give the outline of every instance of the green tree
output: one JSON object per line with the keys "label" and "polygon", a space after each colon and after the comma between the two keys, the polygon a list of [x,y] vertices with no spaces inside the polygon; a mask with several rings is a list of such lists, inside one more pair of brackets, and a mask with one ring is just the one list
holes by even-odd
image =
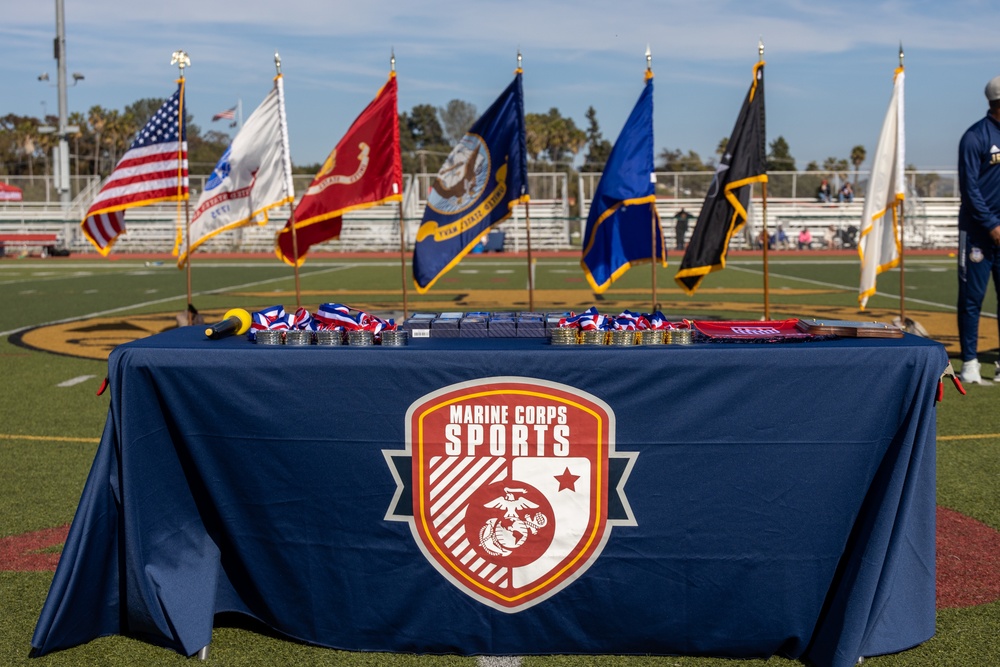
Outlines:
{"label": "green tree", "polygon": [[[71,147],[71,170],[75,176],[81,176],[81,144],[85,139],[87,135],[86,118],[81,112],[71,112],[68,117],[68,121],[69,125],[77,128],[76,132],[71,132],[68,137]],[[86,169],[87,165],[84,165],[84,174],[86,174]],[[84,142],[84,150],[86,146]]]}
{"label": "green tree", "polygon": [[32,117],[9,114],[0,119],[0,153],[2,160],[0,167],[4,173],[11,175],[25,175],[33,172],[34,166],[34,161],[38,155],[36,142],[39,136],[37,129],[40,124],[38,120]]}
{"label": "green tree", "polygon": [[846,159],[831,157],[825,158],[823,165],[824,170],[834,173],[846,174],[848,170],[848,162]]}
{"label": "green tree", "polygon": [[596,110],[590,105],[585,115],[588,122],[588,127],[586,131],[586,141],[589,148],[583,164],[582,170],[592,172],[602,171],[610,155],[612,148],[611,142],[603,138],[597,119]]}
{"label": "green tree", "polygon": [[788,144],[784,137],[780,135],[769,144],[770,151],[766,158],[766,167],[769,172],[774,171],[796,171],[796,163],[794,158],[790,153],[790,149]]}
{"label": "green tree", "polygon": [[93,163],[92,174],[102,174],[110,172],[110,166],[106,172],[101,171],[103,154],[102,139],[102,135],[107,122],[109,112],[99,105],[92,106],[87,114],[87,118],[93,137],[92,141],[93,149]]}
{"label": "green tree", "polygon": [[454,99],[439,109],[439,114],[444,130],[444,136],[451,145],[457,144],[477,119],[477,110],[473,104],[459,99]]}
{"label": "green tree", "polygon": [[729,137],[723,137],[719,142],[715,151],[717,156],[721,160],[726,153],[728,147]]}
{"label": "green tree", "polygon": [[866,151],[863,145],[856,145],[851,150],[850,161],[854,167],[854,182],[857,184],[859,168],[866,158]]}
{"label": "green tree", "polygon": [[658,170],[662,171],[677,172],[714,171],[713,166],[706,164],[697,152],[690,150],[685,154],[679,149],[670,150],[665,148],[661,150],[658,156],[660,163]]}
{"label": "green tree", "polygon": [[437,110],[433,105],[427,104],[413,106],[407,120],[407,128],[409,133],[413,138],[417,148],[428,148],[433,146],[438,147],[446,144],[445,134],[437,115]]}
{"label": "green tree", "polygon": [[37,155],[37,148],[36,139],[39,137],[37,129],[39,125],[36,119],[29,119],[25,118],[15,127],[16,145],[19,153],[27,164],[28,176],[34,176],[34,161]]}
{"label": "green tree", "polygon": [[769,197],[790,197],[796,194],[796,175],[781,173],[796,171],[796,163],[794,158],[790,153],[790,148],[784,137],[779,135],[769,145],[769,152],[766,156],[765,166],[769,173],[767,186]]}
{"label": "green tree", "polygon": [[[951,185],[942,181],[939,174],[935,172],[916,173],[911,180],[908,175],[906,179],[907,184],[911,184],[917,196],[923,198],[941,196],[943,194],[938,192],[939,185]],[[908,164],[905,168],[905,172],[917,172],[917,167],[912,164]],[[950,191],[944,193],[945,196],[950,195]]]}
{"label": "green tree", "polygon": [[400,113],[400,128],[401,146],[404,170],[425,173],[436,173],[449,153],[451,146],[446,140],[436,107],[429,104],[415,105],[410,112]]}
{"label": "green tree", "polygon": [[552,164],[569,163],[587,141],[587,134],[578,128],[572,118],[562,116],[558,109],[554,107],[546,114],[526,114],[525,120],[526,130],[526,144],[529,157],[536,162],[544,157]]}

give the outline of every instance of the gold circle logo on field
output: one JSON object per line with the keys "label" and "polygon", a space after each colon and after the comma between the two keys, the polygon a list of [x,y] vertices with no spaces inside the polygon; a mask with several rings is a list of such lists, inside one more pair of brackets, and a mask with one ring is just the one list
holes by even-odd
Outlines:
{"label": "gold circle logo on field", "polygon": [[[129,314],[90,318],[69,322],[39,326],[11,337],[11,342],[22,347],[63,355],[104,361],[116,346],[178,327],[178,313],[172,312],[135,315]],[[224,311],[204,311],[200,313],[206,321],[214,321],[222,316]]]}

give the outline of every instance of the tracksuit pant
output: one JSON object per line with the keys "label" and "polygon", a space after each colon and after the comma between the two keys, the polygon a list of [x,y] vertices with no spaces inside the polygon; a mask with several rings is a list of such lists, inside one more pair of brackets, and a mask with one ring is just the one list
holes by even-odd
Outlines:
{"label": "tracksuit pant", "polygon": [[991,275],[999,303],[1000,301],[1000,247],[994,245],[989,238],[982,244],[970,242],[967,232],[960,231],[959,236],[958,269],[958,289],[957,316],[962,362],[977,359],[977,351],[980,315]]}

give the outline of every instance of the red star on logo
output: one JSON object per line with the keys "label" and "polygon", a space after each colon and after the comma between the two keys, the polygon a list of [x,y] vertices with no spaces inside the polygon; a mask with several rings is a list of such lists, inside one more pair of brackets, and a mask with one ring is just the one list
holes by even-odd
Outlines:
{"label": "red star on logo", "polygon": [[575,491],[575,482],[578,480],[580,476],[571,474],[567,467],[562,475],[554,476],[559,482],[559,491],[566,489],[573,491]]}

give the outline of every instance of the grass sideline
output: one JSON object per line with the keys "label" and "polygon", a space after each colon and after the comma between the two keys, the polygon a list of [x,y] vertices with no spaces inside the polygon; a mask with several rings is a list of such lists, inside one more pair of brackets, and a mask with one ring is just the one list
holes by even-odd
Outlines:
{"label": "grass sideline", "polygon": [[[93,396],[106,370],[106,351],[115,341],[150,333],[145,317],[161,312],[168,319],[185,307],[184,275],[165,257],[118,257],[114,261],[68,258],[0,260],[0,284],[6,307],[0,311],[0,357],[4,378],[0,395],[0,539],[70,523],[106,417],[107,399]],[[1000,508],[995,483],[1000,476],[1000,422],[997,418],[998,387],[971,387],[966,398],[949,388],[938,410],[938,502],[1000,531]],[[858,266],[856,254],[774,253],[770,265],[771,318],[806,317],[890,320],[898,309],[898,271],[879,276],[879,291],[864,316],[856,310]],[[34,660],[27,658],[32,632],[53,575],[49,572],[9,571],[0,561],[0,665],[170,665],[188,660],[170,651],[120,636],[101,638],[80,647]],[[210,665],[282,664],[364,666],[475,665],[475,658],[354,653],[307,646],[275,637],[247,623],[226,617],[213,634]],[[301,269],[302,304],[309,309],[332,300],[382,315],[401,311],[399,257],[315,257],[311,258]],[[527,310],[527,265],[525,257],[471,255],[422,297],[409,290],[409,310]],[[253,310],[278,303],[295,307],[294,279],[290,269],[272,259],[196,257],[192,274],[195,305],[208,314],[239,306]],[[976,607],[939,610],[937,635],[921,646],[899,654],[865,659],[877,667],[1000,665],[1000,600]],[[660,306],[667,317],[761,319],[762,268],[759,257],[732,255],[727,270],[710,275],[694,299],[682,295],[671,279],[676,265],[656,271]],[[600,298],[589,292],[575,255],[537,256],[535,271],[535,310],[579,310],[594,304],[605,313],[650,309],[650,266],[635,267]],[[942,253],[907,257],[907,315],[921,322],[955,354],[955,260]],[[584,664],[599,667],[713,667],[802,665],[783,658],[749,660],[664,656],[526,656],[521,663],[527,667],[559,667]],[[88,350],[94,358],[55,354],[13,344],[37,325],[70,319],[58,335],[79,339],[73,354]],[[997,358],[997,323],[983,318],[981,356],[986,370]],[[985,306],[986,312],[997,312],[992,295]]]}

